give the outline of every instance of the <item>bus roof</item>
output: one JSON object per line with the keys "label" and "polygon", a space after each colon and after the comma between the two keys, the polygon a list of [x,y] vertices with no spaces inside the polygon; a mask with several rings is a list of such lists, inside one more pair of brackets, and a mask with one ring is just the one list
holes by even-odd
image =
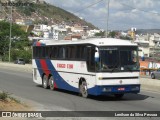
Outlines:
{"label": "bus roof", "polygon": [[135,43],[130,42],[132,41],[119,39],[111,38],[91,38],[93,39],[79,40],[74,41],[64,40],[43,40],[37,41],[43,44],[44,45],[64,45],[79,44],[92,44],[98,46],[137,46],[137,44]]}

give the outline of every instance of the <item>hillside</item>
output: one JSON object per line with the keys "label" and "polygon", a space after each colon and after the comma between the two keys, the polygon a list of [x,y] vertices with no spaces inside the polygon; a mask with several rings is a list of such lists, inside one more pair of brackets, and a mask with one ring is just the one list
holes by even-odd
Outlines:
{"label": "hillside", "polygon": [[[24,6],[19,6],[13,7],[13,13],[12,11],[13,17],[13,21],[15,21],[15,19],[31,19],[35,22],[33,23],[42,23],[52,25],[55,23],[57,24],[62,23],[69,24],[67,25],[72,25],[74,23],[79,23],[85,26],[88,26],[90,30],[91,29],[96,28],[95,26],[90,23],[86,22],[86,21],[81,19],[73,14],[64,10],[60,8],[49,4],[44,2],[43,4],[39,3],[40,4],[31,4],[33,5],[22,7]],[[8,7],[4,7],[3,11],[0,12],[1,14],[1,19],[8,19],[8,17],[10,14],[10,8]]]}

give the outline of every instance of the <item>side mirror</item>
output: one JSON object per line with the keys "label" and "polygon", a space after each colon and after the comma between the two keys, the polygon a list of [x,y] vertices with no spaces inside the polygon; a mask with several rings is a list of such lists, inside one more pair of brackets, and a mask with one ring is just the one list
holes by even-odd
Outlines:
{"label": "side mirror", "polygon": [[97,47],[95,49],[95,62],[99,62],[99,51]]}

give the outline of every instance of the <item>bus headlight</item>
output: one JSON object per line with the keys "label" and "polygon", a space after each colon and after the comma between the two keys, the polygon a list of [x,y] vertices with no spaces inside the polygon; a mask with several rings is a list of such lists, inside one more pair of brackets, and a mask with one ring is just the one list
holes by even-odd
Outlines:
{"label": "bus headlight", "polygon": [[131,88],[132,91],[136,91],[139,90],[139,87],[137,86]]}

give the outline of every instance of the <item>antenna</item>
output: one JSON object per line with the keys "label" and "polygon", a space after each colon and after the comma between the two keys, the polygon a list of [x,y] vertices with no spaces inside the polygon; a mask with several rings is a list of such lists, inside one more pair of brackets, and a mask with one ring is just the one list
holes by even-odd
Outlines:
{"label": "antenna", "polygon": [[109,15],[109,6],[110,0],[107,0],[107,7],[108,5],[107,9],[108,7],[107,14],[107,26],[106,33],[106,37],[108,37],[108,27]]}

